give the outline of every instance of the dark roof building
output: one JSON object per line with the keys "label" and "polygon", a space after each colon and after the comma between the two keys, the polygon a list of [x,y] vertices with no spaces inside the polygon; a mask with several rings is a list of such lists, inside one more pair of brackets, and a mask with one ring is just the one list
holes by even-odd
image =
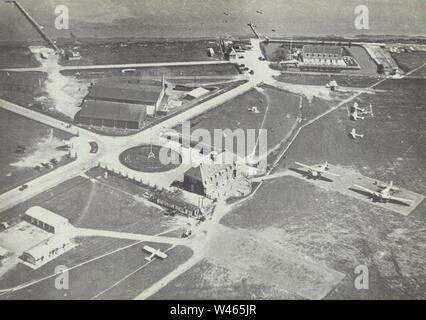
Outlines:
{"label": "dark roof building", "polygon": [[74,119],[75,123],[92,126],[96,126],[126,129],[140,129],[143,125],[145,118],[146,109],[144,106],[122,103],[105,101],[87,100],[83,103],[82,108],[76,115]]}
{"label": "dark roof building", "polygon": [[343,50],[342,48],[338,46],[326,45],[304,45],[303,48],[303,54],[307,54],[324,55],[329,56],[327,55],[336,56],[342,56],[343,54]]}
{"label": "dark roof building", "polygon": [[90,88],[86,99],[91,100],[98,100],[143,105],[155,105],[160,103],[164,93],[164,89],[162,86],[146,85],[133,84],[126,82],[103,81],[95,84]]}

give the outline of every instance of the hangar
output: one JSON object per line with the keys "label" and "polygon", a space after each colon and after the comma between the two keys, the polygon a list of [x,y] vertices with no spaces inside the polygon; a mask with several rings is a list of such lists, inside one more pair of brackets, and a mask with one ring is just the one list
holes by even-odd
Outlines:
{"label": "hangar", "polygon": [[184,174],[183,189],[212,199],[217,199],[222,195],[226,194],[233,180],[238,178],[236,163],[226,164],[211,164],[203,163],[198,166],[188,169]]}
{"label": "hangar", "polygon": [[83,104],[81,110],[76,115],[74,119],[75,123],[91,126],[105,127],[125,129],[141,129],[144,123],[146,111],[146,107],[132,104],[115,102],[90,100],[86,100]]}
{"label": "hangar", "polygon": [[39,243],[25,251],[23,253],[20,258],[28,265],[33,268],[37,268],[46,263],[50,261],[71,249],[73,245],[68,236],[61,235],[55,235]]}
{"label": "hangar", "polygon": [[346,68],[346,64],[343,58],[344,52],[343,48],[338,46],[326,45],[304,45],[302,51],[303,63],[300,67],[304,69],[311,68],[335,68],[337,69],[342,68]]}
{"label": "hangar", "polygon": [[23,220],[48,232],[56,234],[62,231],[69,226],[69,221],[65,218],[39,206],[35,206],[28,209],[23,216]]}
{"label": "hangar", "polygon": [[113,81],[109,80],[99,82],[91,86],[88,94],[85,98],[85,100],[89,100],[111,102],[130,104],[147,108],[147,113],[153,116],[160,105],[165,93],[165,89],[164,80],[162,85],[157,85],[138,84],[120,81]]}

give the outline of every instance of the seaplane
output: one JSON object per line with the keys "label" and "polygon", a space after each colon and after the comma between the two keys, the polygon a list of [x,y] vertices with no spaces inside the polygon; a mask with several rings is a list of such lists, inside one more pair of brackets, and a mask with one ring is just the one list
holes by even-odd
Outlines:
{"label": "seaplane", "polygon": [[362,116],[360,116],[359,117],[358,112],[356,108],[350,115],[351,120],[356,121],[360,119],[360,120],[364,120],[366,118]]}
{"label": "seaplane", "polygon": [[150,262],[152,261],[154,257],[160,257],[158,258],[163,259],[167,258],[167,254],[166,254],[160,250],[159,249],[155,249],[149,246],[145,245],[143,248],[143,250],[152,254],[148,257],[145,257],[145,261],[146,260]]}
{"label": "seaplane", "polygon": [[352,139],[363,138],[364,136],[364,134],[359,134],[357,133],[355,128],[353,128],[349,133],[349,137]]}
{"label": "seaplane", "polygon": [[384,203],[391,201],[398,202],[409,206],[415,202],[414,200],[397,197],[393,195],[401,190],[394,186],[392,181],[387,185],[381,184],[377,184],[379,190],[372,190],[368,188],[355,184],[354,185],[355,188],[370,194],[373,200],[378,201]]}
{"label": "seaplane", "polygon": [[340,175],[330,172],[329,171],[329,166],[327,160],[324,164],[321,164],[310,166],[299,162],[295,162],[295,164],[302,167],[307,170],[307,172],[311,177],[316,178],[320,178],[323,174],[326,175],[338,177]]}

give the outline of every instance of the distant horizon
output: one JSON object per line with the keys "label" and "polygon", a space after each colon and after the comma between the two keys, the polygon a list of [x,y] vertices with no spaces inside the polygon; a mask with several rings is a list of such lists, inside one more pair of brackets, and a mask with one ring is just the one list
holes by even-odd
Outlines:
{"label": "distant horizon", "polygon": [[[426,37],[426,1],[418,0],[366,0],[361,3],[357,0],[324,0],[315,3],[310,0],[224,0],[206,1],[188,0],[183,2],[176,0],[154,0],[150,1],[124,0],[41,0],[36,2],[32,0],[19,0],[22,4],[45,30],[52,39],[73,38],[72,33],[76,38],[87,39],[106,39],[111,38],[136,39],[208,39],[223,36],[245,37],[251,35],[246,23],[253,22],[261,35],[266,35],[271,38],[304,37],[362,37],[386,36],[401,37]],[[26,41],[35,39],[35,35],[29,24],[11,4],[0,3],[0,41],[19,40]],[[69,7],[70,21],[70,30],[57,30],[54,26],[55,13],[54,8],[60,4],[65,4]],[[369,9],[369,30],[359,30],[354,27],[355,15],[354,8],[361,4],[366,5]]]}

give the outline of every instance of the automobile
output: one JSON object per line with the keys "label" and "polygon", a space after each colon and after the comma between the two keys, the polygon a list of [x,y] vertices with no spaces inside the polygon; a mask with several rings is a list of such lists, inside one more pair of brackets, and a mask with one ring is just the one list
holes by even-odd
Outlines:
{"label": "automobile", "polygon": [[262,57],[257,58],[261,61],[264,61],[267,60],[263,57]]}
{"label": "automobile", "polygon": [[151,194],[150,193],[146,191],[146,192],[143,193],[143,196],[147,198],[150,198]]}
{"label": "automobile", "polygon": [[0,228],[4,230],[8,229],[10,225],[6,222],[1,222],[0,224]]}
{"label": "automobile", "polygon": [[252,70],[249,72],[252,76],[254,73],[254,71]]}
{"label": "automobile", "polygon": [[50,161],[51,164],[53,165],[57,165],[58,164],[58,160],[54,158],[53,157]]}
{"label": "automobile", "polygon": [[19,188],[19,191],[23,191],[28,188],[28,185],[25,184],[23,185]]}
{"label": "automobile", "polygon": [[35,170],[39,172],[42,170],[41,166],[37,165],[34,167],[34,171]]}

